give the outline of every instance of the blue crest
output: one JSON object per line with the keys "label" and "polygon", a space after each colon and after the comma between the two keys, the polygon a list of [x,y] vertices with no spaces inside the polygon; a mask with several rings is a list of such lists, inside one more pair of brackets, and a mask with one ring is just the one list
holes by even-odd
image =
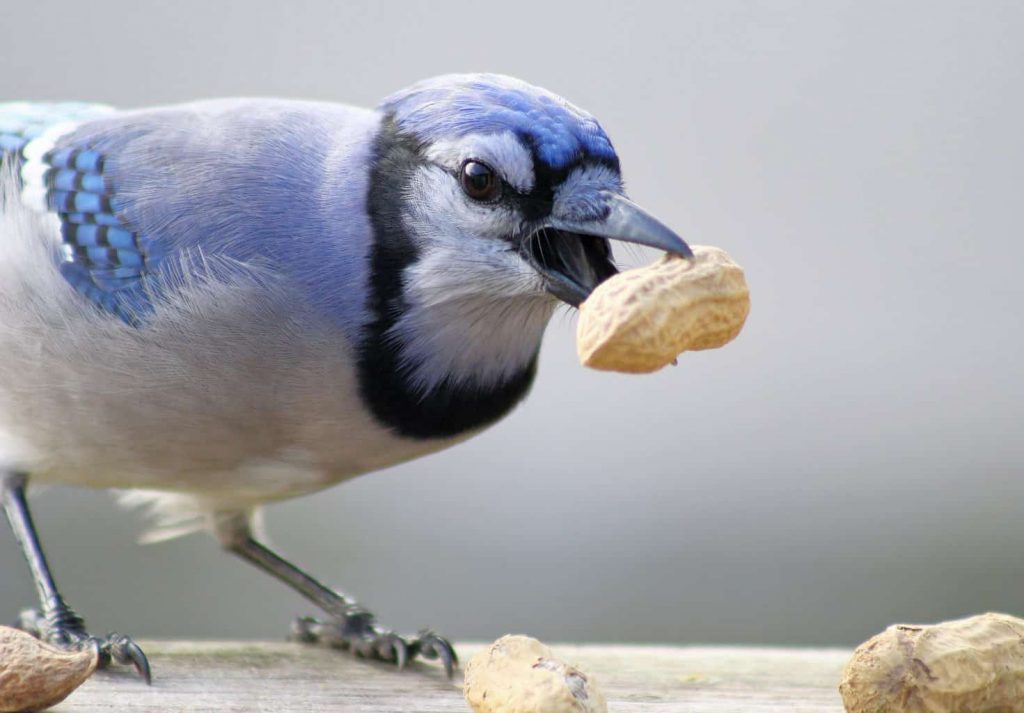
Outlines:
{"label": "blue crest", "polygon": [[422,141],[433,141],[447,137],[478,133],[514,132],[531,146],[539,159],[553,169],[561,169],[585,157],[618,163],[618,158],[607,135],[593,117],[555,94],[510,77],[492,74],[443,75],[418,83],[389,97],[379,108],[393,114],[398,128]]}

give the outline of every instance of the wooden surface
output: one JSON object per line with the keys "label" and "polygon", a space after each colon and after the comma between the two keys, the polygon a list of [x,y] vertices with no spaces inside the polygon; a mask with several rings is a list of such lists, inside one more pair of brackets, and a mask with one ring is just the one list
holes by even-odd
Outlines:
{"label": "wooden surface", "polygon": [[[315,713],[320,711],[417,712],[469,712],[461,692],[461,672],[450,683],[434,663],[416,663],[400,674],[386,665],[356,660],[344,653],[290,643],[234,642],[148,642],[141,642],[153,665],[154,683],[150,688],[125,669],[97,674],[52,711],[60,713],[107,711],[176,713],[186,711]],[[568,646],[552,645],[555,654],[596,678],[608,697],[609,712],[721,713],[727,711],[750,713],[842,713],[837,687],[849,650],[832,650],[687,647]],[[466,662],[482,645],[462,644],[457,649]]]}

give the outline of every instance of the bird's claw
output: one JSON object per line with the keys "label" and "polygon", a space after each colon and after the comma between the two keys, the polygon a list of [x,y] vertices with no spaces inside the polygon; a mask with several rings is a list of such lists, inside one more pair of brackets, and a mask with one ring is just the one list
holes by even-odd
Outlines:
{"label": "bird's claw", "polygon": [[151,669],[147,658],[140,646],[129,637],[111,632],[106,638],[99,640],[100,656],[100,667],[106,667],[112,661],[121,665],[132,665],[147,684],[151,684]]}
{"label": "bird's claw", "polygon": [[440,659],[449,680],[453,677],[454,669],[458,662],[457,656],[453,647],[449,641],[433,632],[425,629],[420,631],[410,644],[410,648],[425,659],[429,660]]}
{"label": "bird's claw", "polygon": [[383,630],[375,626],[373,615],[363,609],[354,609],[342,616],[324,622],[312,617],[300,617],[293,622],[289,639],[295,641],[320,644],[350,652],[359,657],[394,663],[400,671],[405,668],[408,662],[419,656],[428,660],[440,659],[448,679],[452,678],[457,657],[451,644],[445,639],[427,630],[421,631],[417,636],[408,638],[387,630]]}
{"label": "bird's claw", "polygon": [[15,627],[52,645],[66,649],[79,649],[96,646],[98,653],[98,668],[107,668],[112,662],[121,665],[132,665],[147,685],[152,683],[151,670],[147,657],[141,648],[129,637],[115,633],[110,633],[105,637],[92,636],[85,631],[83,621],[69,609],[56,615],[45,616],[36,610],[31,609],[20,612]]}

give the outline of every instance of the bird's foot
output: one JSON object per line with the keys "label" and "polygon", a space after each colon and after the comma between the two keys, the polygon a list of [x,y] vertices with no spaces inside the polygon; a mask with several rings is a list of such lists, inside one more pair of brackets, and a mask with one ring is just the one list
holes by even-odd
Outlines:
{"label": "bird's foot", "polygon": [[147,684],[151,684],[151,672],[148,660],[141,648],[129,637],[110,632],[106,637],[98,637],[91,635],[85,630],[84,621],[65,605],[45,616],[35,609],[22,610],[14,626],[56,647],[67,649],[80,649],[97,645],[99,653],[98,668],[107,668],[112,662],[122,665],[132,665]]}
{"label": "bird's foot", "polygon": [[292,625],[290,640],[324,645],[334,648],[351,651],[355,656],[393,663],[401,670],[410,661],[417,657],[429,660],[440,659],[448,679],[452,678],[458,660],[453,647],[446,639],[428,630],[421,630],[415,637],[404,637],[390,631],[377,628],[372,613],[353,605],[344,615],[321,621],[313,617],[302,617],[295,620]]}

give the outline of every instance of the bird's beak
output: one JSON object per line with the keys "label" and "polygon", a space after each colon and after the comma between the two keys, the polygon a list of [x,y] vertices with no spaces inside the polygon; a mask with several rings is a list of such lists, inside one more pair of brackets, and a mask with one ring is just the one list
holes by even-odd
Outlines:
{"label": "bird's beak", "polygon": [[676,233],[631,201],[616,193],[604,192],[606,211],[602,218],[587,220],[569,220],[562,218],[552,218],[524,242],[523,253],[544,279],[548,291],[568,304],[578,307],[599,283],[618,272],[611,261],[609,240],[617,240],[656,248],[685,257],[692,257],[692,250]]}

